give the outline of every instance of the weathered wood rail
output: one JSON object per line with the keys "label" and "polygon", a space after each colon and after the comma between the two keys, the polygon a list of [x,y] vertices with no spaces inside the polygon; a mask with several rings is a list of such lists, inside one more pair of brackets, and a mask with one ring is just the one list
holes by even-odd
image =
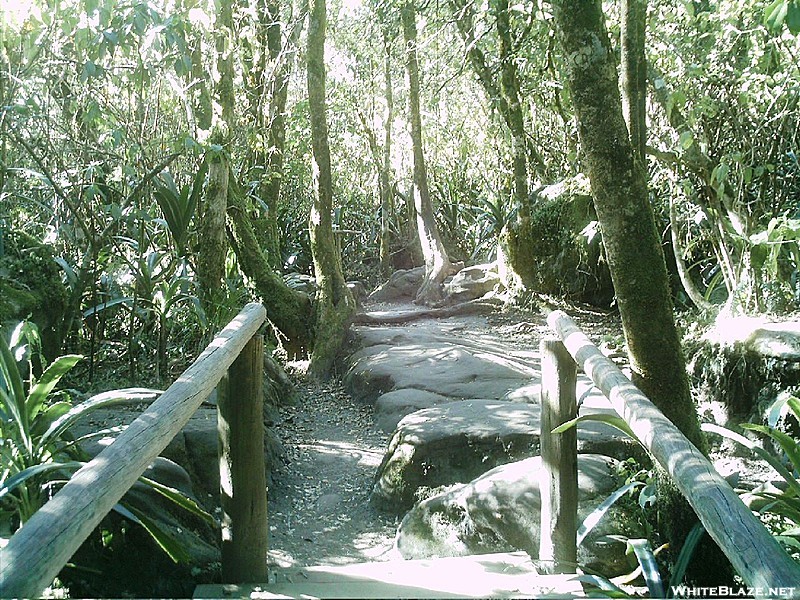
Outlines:
{"label": "weathered wood rail", "polygon": [[188,421],[195,411],[221,381],[218,417],[222,441],[220,458],[222,521],[223,574],[233,583],[266,580],[266,555],[267,529],[264,469],[262,402],[263,342],[257,332],[266,320],[266,312],[262,304],[248,304],[211,342],[190,367],[106,448],[82,468],[14,535],[0,552],[0,597],[39,597],[83,542]]}
{"label": "weathered wood rail", "polygon": [[[566,378],[577,363],[591,379],[595,385],[610,401],[614,409],[629,425],[640,441],[671,478],[692,507],[706,530],[726,555],[735,569],[749,586],[763,590],[783,588],[794,590],[794,597],[800,596],[800,567],[793,561],[702,453],[661,412],[589,339],[564,312],[554,311],[548,315],[548,324],[561,340],[567,352],[543,344],[542,371],[543,408],[542,437],[549,437],[550,425],[545,426],[545,401],[551,396],[556,398],[553,404],[569,405],[570,400],[567,388],[575,382]],[[565,560],[573,555],[575,537],[574,522],[552,518],[551,510],[547,517],[550,528],[545,526],[546,514],[542,513],[542,548],[546,553],[544,558]],[[555,504],[562,511],[574,511],[578,502],[572,502],[573,484],[574,458],[566,457],[563,464],[557,457],[542,462],[553,472],[546,475],[548,481],[569,482],[550,487],[550,495],[561,494],[561,499],[550,500],[547,505]],[[552,549],[554,540],[560,545],[572,543],[571,549],[560,548],[558,555]],[[553,427],[573,417],[565,416],[552,423]],[[543,511],[546,503],[547,488],[542,488]],[[560,490],[564,485],[568,488],[567,497]],[[547,442],[542,440],[543,459]]]}

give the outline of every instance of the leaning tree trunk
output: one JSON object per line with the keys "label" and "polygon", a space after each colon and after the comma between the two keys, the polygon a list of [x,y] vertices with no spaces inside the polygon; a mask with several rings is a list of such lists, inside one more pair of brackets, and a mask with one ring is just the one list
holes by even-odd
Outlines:
{"label": "leaning tree trunk", "polygon": [[332,228],[333,189],[326,109],[324,52],[326,21],[326,0],[312,0],[309,21],[307,57],[307,80],[315,182],[315,193],[310,218],[310,238],[318,288],[316,312],[316,336],[309,370],[312,376],[323,378],[329,375],[355,309],[355,303],[343,275],[340,256]]}
{"label": "leaning tree trunk", "polygon": [[416,15],[414,7],[409,1],[403,5],[401,13],[406,50],[406,65],[409,84],[409,106],[414,167],[414,198],[416,213],[417,227],[425,261],[426,275],[415,299],[416,303],[429,305],[440,301],[443,296],[442,283],[453,269],[436,224],[428,187],[426,167],[423,150],[420,102],[419,68],[417,54],[417,38]]}
{"label": "leaning tree trunk", "polygon": [[[579,126],[579,133],[628,348],[634,382],[683,433],[702,451],[707,450],[691,395],[679,337],[674,321],[666,265],[652,209],[648,201],[647,177],[642,162],[636,159],[623,115],[615,58],[607,30],[600,0],[560,0],[552,4],[565,58],[567,80]],[[663,523],[673,549],[678,550],[696,519],[687,502],[673,486],[661,485],[659,507],[667,520]],[[727,576],[725,557],[717,550],[713,558],[721,558],[708,575],[703,575],[706,581]]]}
{"label": "leaning tree trunk", "polygon": [[303,356],[310,346],[312,334],[311,304],[307,295],[288,287],[280,275],[273,270],[259,243],[242,194],[232,188],[228,200],[228,212],[232,225],[230,232],[232,246],[241,270],[252,283],[265,306],[269,320],[284,337],[281,341],[291,357]]}

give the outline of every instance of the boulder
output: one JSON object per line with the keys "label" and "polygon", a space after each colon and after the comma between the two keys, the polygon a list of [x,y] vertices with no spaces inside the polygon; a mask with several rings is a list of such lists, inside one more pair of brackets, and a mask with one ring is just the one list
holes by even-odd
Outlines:
{"label": "boulder", "polygon": [[444,292],[449,302],[462,302],[480,298],[502,285],[496,263],[489,263],[464,268],[459,271],[448,281],[444,285]]}
{"label": "boulder", "polygon": [[393,273],[385,283],[381,285],[369,295],[369,300],[376,302],[395,302],[401,300],[408,300],[414,298],[425,276],[425,267],[418,267],[408,270],[399,270]]}
{"label": "boulder", "polygon": [[356,303],[360,306],[366,300],[368,295],[365,287],[363,283],[359,281],[348,281],[346,284],[348,288],[351,292]]}
{"label": "boulder", "polygon": [[374,418],[377,426],[382,430],[388,433],[393,432],[401,420],[407,415],[422,409],[429,408],[443,403],[452,402],[452,398],[424,390],[410,389],[400,389],[380,395],[375,403],[375,411]]}
{"label": "boulder", "polygon": [[382,394],[395,390],[407,388],[425,391],[456,399],[471,398],[499,398],[511,391],[529,383],[538,372],[526,357],[520,359],[509,353],[507,348],[494,348],[478,343],[470,343],[469,337],[459,340],[441,326],[436,328],[426,323],[426,327],[355,327],[353,332],[362,348],[350,356],[344,381],[347,391],[356,399],[372,403]]}
{"label": "boulder", "polygon": [[609,270],[604,255],[597,218],[594,210],[588,179],[582,175],[537,190],[528,214],[508,224],[501,235],[499,256],[501,257],[499,272],[503,274],[506,287],[521,283],[526,289],[542,293],[562,296],[596,305],[607,306],[613,299],[614,294]]}
{"label": "boulder", "polygon": [[312,297],[316,294],[317,288],[316,280],[314,276],[298,273],[292,273],[284,275],[284,280],[288,287],[304,293]]}
{"label": "boulder", "polygon": [[726,425],[744,420],[763,420],[770,405],[779,394],[800,385],[800,322],[772,322],[765,317],[735,316],[722,312],[701,338],[687,345],[688,367],[697,380],[707,402],[706,415],[719,424]]}
{"label": "boulder", "polygon": [[469,481],[492,467],[535,454],[538,450],[539,408],[529,404],[484,400],[465,400],[440,405],[435,408],[418,411],[402,419],[390,441],[388,449],[378,470],[371,497],[373,504],[381,509],[400,513],[413,505],[418,489]]}
{"label": "boulder", "polygon": [[[405,559],[474,555],[524,549],[533,559],[538,557],[540,533],[540,509],[539,473],[542,467],[540,456],[527,459],[496,467],[469,483],[452,487],[417,504],[402,520],[396,539],[396,548]],[[644,533],[636,518],[627,517],[621,508],[612,508],[579,549],[578,563],[610,577],[631,571],[630,564],[625,555],[625,543],[612,543],[602,538],[610,534],[644,537]],[[578,459],[579,487],[579,522],[618,487],[613,459],[595,455],[580,455]]]}
{"label": "boulder", "polygon": [[721,314],[713,326],[704,335],[702,340],[720,346],[741,346],[744,351],[753,352],[762,356],[789,362],[800,362],[800,322],[772,322],[762,317],[740,316],[731,318]]}
{"label": "boulder", "polygon": [[[422,489],[467,482],[495,466],[535,455],[539,452],[540,406],[532,403],[477,399],[451,402],[415,412],[402,419],[397,426],[376,476],[371,496],[374,505],[384,510],[399,513],[409,509]],[[612,426],[596,422],[583,422],[578,427],[578,451],[585,453],[598,452],[620,458],[632,455],[629,445]],[[583,401],[579,414],[614,413],[608,402],[599,395]],[[518,399],[526,397],[520,392],[511,396]]]}

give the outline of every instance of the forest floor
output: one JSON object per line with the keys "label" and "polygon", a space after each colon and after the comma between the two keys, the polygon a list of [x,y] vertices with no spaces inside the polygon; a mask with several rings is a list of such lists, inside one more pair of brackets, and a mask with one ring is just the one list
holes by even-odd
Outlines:
{"label": "forest floor", "polygon": [[335,380],[325,384],[315,384],[300,376],[296,403],[283,409],[277,432],[286,451],[286,462],[273,473],[273,484],[269,490],[269,563],[279,567],[318,565],[335,565],[390,559],[397,523],[396,517],[375,510],[368,502],[374,476],[385,452],[389,436],[374,426],[371,406],[355,402]]}

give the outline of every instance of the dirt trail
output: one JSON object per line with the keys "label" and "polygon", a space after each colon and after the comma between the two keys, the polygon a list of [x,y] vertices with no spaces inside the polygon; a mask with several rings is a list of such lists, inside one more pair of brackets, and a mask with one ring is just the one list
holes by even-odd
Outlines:
{"label": "dirt trail", "polygon": [[[270,562],[279,567],[341,564],[398,558],[392,549],[399,518],[375,510],[368,502],[375,474],[387,448],[389,436],[376,426],[373,406],[353,401],[337,380],[320,386],[300,378],[298,398],[294,406],[282,407],[275,429],[286,451],[286,464],[279,465],[273,474],[274,483],[269,491]],[[542,331],[541,319],[531,315],[495,313],[488,318],[467,318],[466,326],[457,319],[426,319],[409,324],[413,328],[437,329],[444,323],[452,323],[454,330],[460,330],[464,344],[476,344],[486,349],[535,348]],[[389,312],[410,310],[406,305],[384,305]]]}
{"label": "dirt trail", "polygon": [[270,562],[277,566],[331,565],[390,559],[397,523],[396,517],[380,513],[370,506],[369,498],[374,476],[387,445],[388,436],[374,427],[371,407],[353,401],[336,381],[321,386],[301,381],[296,405],[281,408],[281,420],[275,426],[286,451],[287,464],[281,465],[273,475],[275,483],[269,491]]}

